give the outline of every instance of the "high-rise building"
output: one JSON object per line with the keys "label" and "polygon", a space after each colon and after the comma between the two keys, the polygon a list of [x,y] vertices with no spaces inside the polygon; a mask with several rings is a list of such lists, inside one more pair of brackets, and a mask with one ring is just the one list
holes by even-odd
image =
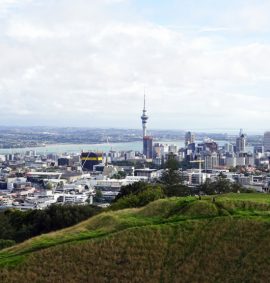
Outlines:
{"label": "high-rise building", "polygon": [[168,151],[170,153],[172,153],[177,154],[178,150],[178,149],[177,145],[171,144],[170,146],[169,144]]}
{"label": "high-rise building", "polygon": [[144,136],[143,139],[143,154],[145,155],[146,159],[152,159],[153,157],[153,138],[149,136]]}
{"label": "high-rise building", "polygon": [[[264,154],[265,150],[264,145],[256,145],[254,147],[254,154],[262,154],[260,155]],[[269,137],[269,145],[268,149],[269,148],[268,150],[270,150],[270,134]],[[264,144],[264,142],[262,143]]]}
{"label": "high-rise building", "polygon": [[187,148],[189,144],[193,144],[195,141],[195,135],[189,131],[189,133],[188,131],[185,135],[185,145]]}
{"label": "high-rise building", "polygon": [[239,136],[236,140],[236,152],[238,153],[242,153],[246,151],[246,138],[245,133],[244,135],[242,130],[241,128],[239,135]]}
{"label": "high-rise building", "polygon": [[204,149],[205,150],[209,150],[211,152],[217,152],[218,150],[218,144],[214,141],[210,139],[209,139],[205,141],[203,145]]}
{"label": "high-rise building", "polygon": [[95,165],[102,163],[103,159],[103,155],[102,153],[90,152],[82,152],[81,155],[81,166],[83,171],[93,171]]}
{"label": "high-rise building", "polygon": [[164,145],[159,143],[155,143],[153,146],[153,158],[162,158],[160,157],[164,156]]}
{"label": "high-rise building", "polygon": [[219,165],[218,154],[216,152],[210,153],[212,152],[208,152],[204,154],[204,159],[205,163],[204,165],[206,170],[212,169],[217,167]]}
{"label": "high-rise building", "polygon": [[264,133],[264,138],[263,143],[265,152],[266,151],[270,151],[270,133],[269,131]]}
{"label": "high-rise building", "polygon": [[232,153],[234,152],[234,148],[233,144],[229,143],[226,143],[224,146],[224,148],[225,152]]}

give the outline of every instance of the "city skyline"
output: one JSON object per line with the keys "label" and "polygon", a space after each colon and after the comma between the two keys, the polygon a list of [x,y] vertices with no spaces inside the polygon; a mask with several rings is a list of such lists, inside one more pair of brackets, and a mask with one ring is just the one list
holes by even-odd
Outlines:
{"label": "city skyline", "polygon": [[270,11],[270,3],[266,1],[217,1],[210,0],[199,3],[195,1],[156,1],[112,0],[91,1],[81,0],[77,1],[63,0],[56,1],[6,0],[0,2],[0,49],[2,54],[0,71],[1,125],[32,126],[72,126],[110,128],[140,128],[138,117],[141,113],[141,103],[145,87],[147,95],[147,109],[152,118],[148,129],[173,129],[216,132],[238,132],[241,127],[248,133],[262,133],[268,130],[267,126],[270,122],[268,107],[270,100],[268,92],[270,87],[268,61],[270,47],[268,26],[270,22],[268,15]]}

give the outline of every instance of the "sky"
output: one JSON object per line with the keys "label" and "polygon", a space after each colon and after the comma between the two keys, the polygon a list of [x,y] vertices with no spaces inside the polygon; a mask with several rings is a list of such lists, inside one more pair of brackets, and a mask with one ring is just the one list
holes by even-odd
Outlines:
{"label": "sky", "polygon": [[149,117],[148,128],[153,129],[170,129],[223,132],[237,131],[242,128],[247,132],[262,132],[270,129],[270,0],[264,0],[90,0],[0,0],[0,125],[33,126],[72,126],[113,128],[141,128],[140,117],[143,105],[143,96],[145,90]]}

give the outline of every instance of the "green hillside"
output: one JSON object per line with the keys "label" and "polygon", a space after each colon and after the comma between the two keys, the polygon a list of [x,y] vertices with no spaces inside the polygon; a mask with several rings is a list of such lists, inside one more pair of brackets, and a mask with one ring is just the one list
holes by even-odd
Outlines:
{"label": "green hillside", "polygon": [[0,276],[1,282],[152,282],[267,282],[270,277],[270,196],[265,194],[230,194],[217,197],[204,197],[200,200],[194,197],[162,199],[151,203],[143,208],[104,212],[75,226],[59,231],[34,238],[7,249],[0,251]]}

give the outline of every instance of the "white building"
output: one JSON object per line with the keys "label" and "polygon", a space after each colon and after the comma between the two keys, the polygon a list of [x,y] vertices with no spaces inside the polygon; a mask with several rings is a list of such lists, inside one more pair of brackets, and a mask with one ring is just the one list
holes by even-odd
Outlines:
{"label": "white building", "polygon": [[244,157],[236,157],[236,166],[245,166],[246,164],[246,158]]}
{"label": "white building", "polygon": [[231,153],[235,152],[234,151],[234,147],[233,144],[229,143],[226,143],[224,146],[225,151]]}
{"label": "white building", "polygon": [[229,167],[236,167],[236,157],[227,157],[226,160],[226,166]]}
{"label": "white building", "polygon": [[239,136],[236,140],[236,151],[237,153],[241,153],[246,152],[246,137],[243,133],[241,129]]}
{"label": "white building", "polygon": [[178,150],[178,149],[177,145],[171,144],[170,146],[169,144],[168,152],[171,153],[177,154]]}

